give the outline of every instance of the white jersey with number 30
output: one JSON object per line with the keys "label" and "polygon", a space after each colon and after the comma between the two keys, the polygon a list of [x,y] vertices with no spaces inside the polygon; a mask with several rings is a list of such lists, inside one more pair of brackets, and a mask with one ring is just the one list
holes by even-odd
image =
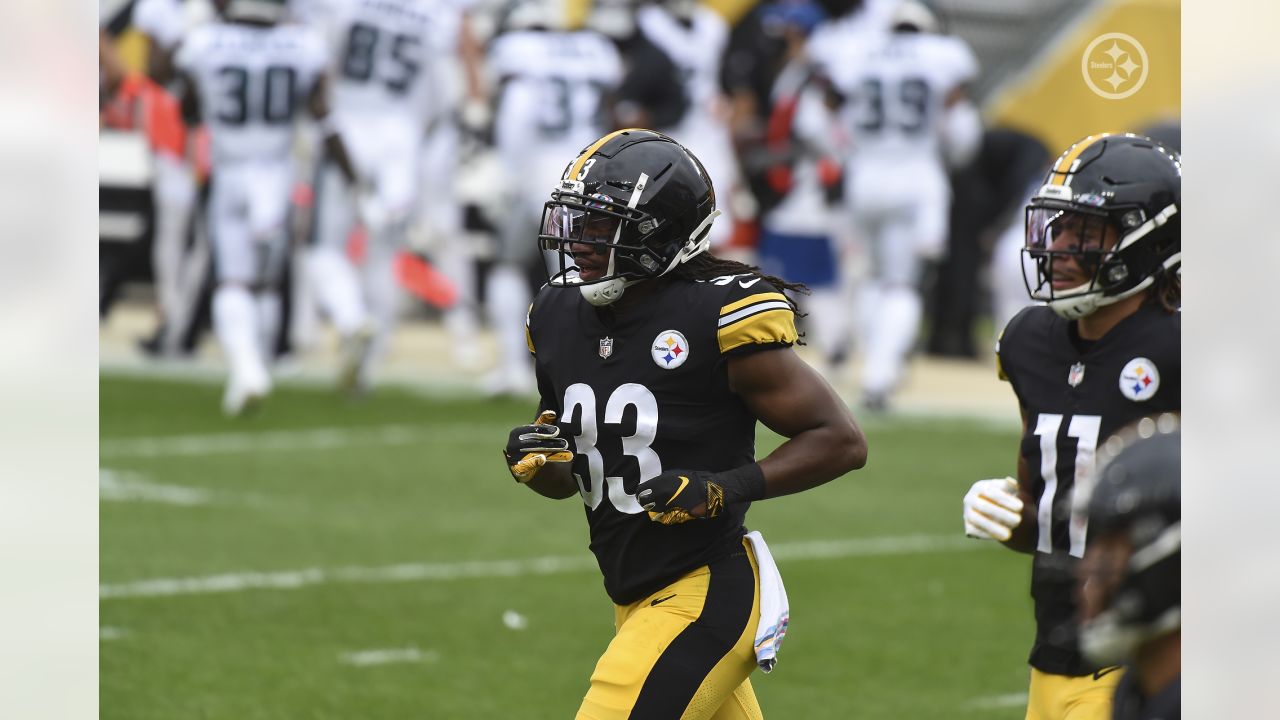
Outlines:
{"label": "white jersey with number 30", "polygon": [[204,121],[210,129],[215,164],[231,161],[287,159],[292,143],[295,117],[325,67],[326,55],[322,38],[310,29],[295,24],[264,27],[230,23],[212,23],[194,29],[180,47],[175,60],[177,67],[196,82]]}

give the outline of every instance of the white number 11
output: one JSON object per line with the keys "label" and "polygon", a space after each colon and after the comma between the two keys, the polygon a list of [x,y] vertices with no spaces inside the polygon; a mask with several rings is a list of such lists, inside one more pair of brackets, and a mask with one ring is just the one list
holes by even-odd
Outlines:
{"label": "white number 11", "polygon": [[[1053,506],[1058,487],[1057,460],[1057,439],[1064,416],[1060,414],[1041,413],[1038,417],[1034,434],[1040,438],[1041,463],[1040,472],[1046,484],[1037,511],[1038,529],[1037,551],[1045,553],[1052,553],[1052,534]],[[1067,435],[1078,440],[1074,468],[1073,494],[1092,489],[1097,444],[1101,425],[1101,416],[1093,415],[1073,415],[1068,426]],[[1079,513],[1072,512],[1069,522],[1070,556],[1083,557],[1087,532],[1087,523]]]}

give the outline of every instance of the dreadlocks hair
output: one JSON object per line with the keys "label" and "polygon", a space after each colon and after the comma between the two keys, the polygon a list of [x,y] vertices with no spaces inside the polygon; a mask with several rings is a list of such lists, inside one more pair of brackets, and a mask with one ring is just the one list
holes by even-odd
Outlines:
{"label": "dreadlocks hair", "polygon": [[1177,312],[1181,309],[1181,288],[1180,267],[1167,269],[1157,274],[1150,291],[1165,312],[1171,314]]}
{"label": "dreadlocks hair", "polygon": [[[783,294],[796,317],[803,317],[808,314],[801,312],[792,294],[809,295],[811,291],[805,284],[791,282],[761,272],[759,267],[741,262],[719,257],[706,251],[677,266],[665,276],[688,281],[708,281],[721,277],[746,274],[753,274],[778,288]],[[798,339],[797,344],[804,345],[804,341]]]}

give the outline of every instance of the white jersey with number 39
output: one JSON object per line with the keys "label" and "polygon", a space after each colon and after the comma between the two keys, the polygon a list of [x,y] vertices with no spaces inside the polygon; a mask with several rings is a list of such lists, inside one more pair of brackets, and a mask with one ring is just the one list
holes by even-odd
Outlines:
{"label": "white jersey with number 39", "polygon": [[210,130],[215,164],[231,161],[286,159],[290,151],[294,129],[294,119],[325,67],[326,55],[322,38],[311,30],[298,25],[258,26],[229,23],[212,23],[194,29],[179,48],[175,61],[178,68],[193,79],[197,86],[203,118]]}
{"label": "white jersey with number 39", "polygon": [[833,82],[853,101],[846,106],[845,113],[858,153],[901,159],[905,157],[938,156],[940,152],[940,127],[948,95],[956,88],[970,82],[977,74],[977,60],[966,43],[958,38],[931,34],[893,34],[886,42],[876,45],[859,60],[831,70]]}

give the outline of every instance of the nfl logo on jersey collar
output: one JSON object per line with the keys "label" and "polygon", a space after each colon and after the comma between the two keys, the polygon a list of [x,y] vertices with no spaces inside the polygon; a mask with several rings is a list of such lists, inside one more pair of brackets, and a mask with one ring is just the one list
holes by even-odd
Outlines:
{"label": "nfl logo on jersey collar", "polygon": [[1079,362],[1072,365],[1069,370],[1068,382],[1071,387],[1077,387],[1084,379],[1085,368],[1084,364]]}
{"label": "nfl logo on jersey collar", "polygon": [[651,354],[654,361],[661,368],[670,370],[682,366],[689,356],[689,343],[683,334],[675,330],[665,330],[658,334],[651,347]]}
{"label": "nfl logo on jersey collar", "polygon": [[614,342],[613,338],[609,337],[604,337],[599,340],[599,356],[603,359],[607,359],[612,355]]}
{"label": "nfl logo on jersey collar", "polygon": [[1125,365],[1120,374],[1119,383],[1120,390],[1125,397],[1136,402],[1142,402],[1151,399],[1156,393],[1160,384],[1160,379],[1158,370],[1152,361],[1143,357],[1138,357],[1131,360]]}

